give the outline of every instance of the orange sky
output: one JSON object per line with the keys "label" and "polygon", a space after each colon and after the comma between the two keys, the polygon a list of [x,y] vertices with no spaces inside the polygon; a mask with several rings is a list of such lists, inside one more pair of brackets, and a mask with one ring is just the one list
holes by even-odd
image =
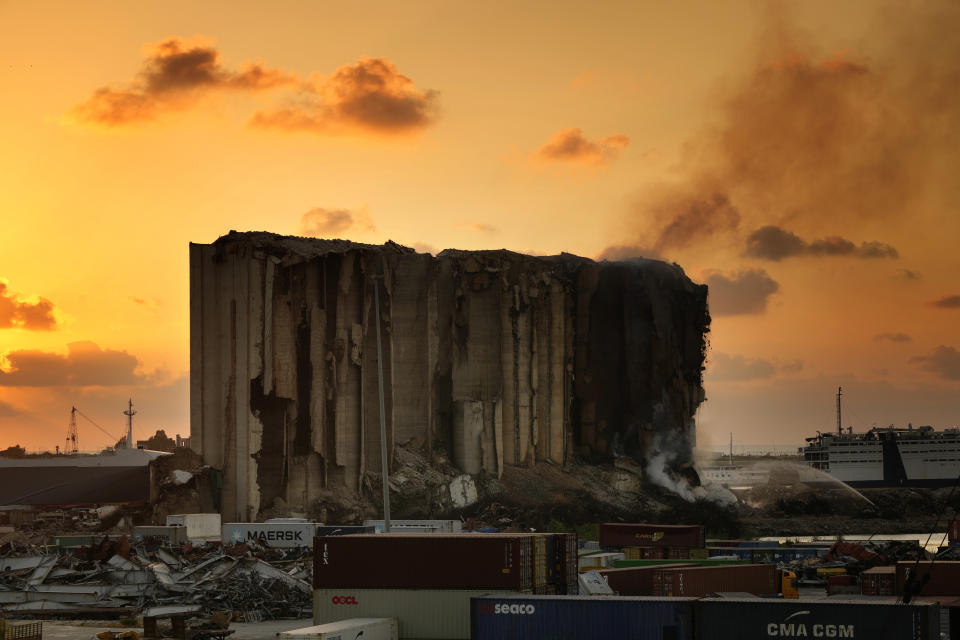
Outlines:
{"label": "orange sky", "polygon": [[[51,449],[63,441],[72,404],[114,434],[121,434],[127,397],[138,407],[136,438],[158,429],[188,433],[188,242],[209,242],[232,229],[339,236],[366,242],[395,241],[424,248],[494,248],[613,257],[641,254],[678,261],[692,278],[710,283],[713,323],[706,403],[700,412],[700,441],[793,444],[818,428],[831,428],[836,385],[847,389],[846,422],[858,429],[894,422],[948,426],[960,423],[959,238],[960,8],[954,3],[805,2],[789,5],[731,2],[536,3],[136,3],[0,2],[0,208],[4,241],[0,262],[0,428],[4,443]],[[107,436],[81,421],[80,447],[91,450],[110,443]]]}

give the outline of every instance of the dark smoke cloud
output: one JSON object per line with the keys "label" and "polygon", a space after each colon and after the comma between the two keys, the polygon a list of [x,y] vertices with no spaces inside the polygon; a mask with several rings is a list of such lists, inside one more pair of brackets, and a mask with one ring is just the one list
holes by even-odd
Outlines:
{"label": "dark smoke cloud", "polygon": [[20,412],[12,406],[4,402],[0,401],[0,418],[5,417],[15,417],[20,415]]}
{"label": "dark smoke cloud", "polygon": [[928,302],[929,306],[942,309],[960,309],[960,295],[950,295]]}
{"label": "dark smoke cloud", "polygon": [[[655,249],[674,249],[711,239],[716,233],[736,234],[738,216],[689,213],[691,202],[723,202],[751,228],[788,223],[792,229],[845,229],[862,222],[902,220],[905,212],[921,207],[928,193],[949,191],[960,172],[960,64],[960,2],[935,1],[916,5],[892,5],[891,14],[866,41],[883,43],[883,49],[867,55],[824,55],[782,15],[773,13],[758,41],[756,64],[720,94],[725,96],[713,113],[716,120],[685,145],[685,175],[674,184],[662,185],[642,195],[635,212],[639,233],[659,235]],[[853,249],[862,257],[893,257],[890,245],[866,243]],[[811,242],[809,248],[827,256],[852,251],[845,242]]]}
{"label": "dark smoke cloud", "polygon": [[709,306],[711,314],[716,316],[733,315],[762,314],[766,311],[770,297],[780,290],[779,284],[769,276],[764,269],[746,269],[729,275],[714,271],[706,273],[706,281],[709,291]]}
{"label": "dark smoke cloud", "polygon": [[912,341],[912,337],[906,333],[898,332],[889,332],[887,333],[882,333],[874,336],[873,340],[877,342],[882,342],[884,341],[896,343],[904,343]]}
{"label": "dark smoke cloud", "polygon": [[139,75],[124,88],[100,88],[85,102],[75,107],[73,113],[81,120],[111,126],[153,120],[165,111],[187,108],[207,93],[216,90],[233,90],[256,91],[271,89],[296,82],[294,77],[279,70],[249,63],[239,71],[230,70],[221,65],[219,52],[213,46],[191,45],[177,37],[165,40],[150,48]]}
{"label": "dark smoke cloud", "polygon": [[399,73],[395,65],[385,58],[369,58],[363,57],[354,65],[343,65],[329,77],[302,87],[295,103],[283,108],[258,112],[251,121],[254,126],[323,133],[335,133],[355,130],[380,134],[393,134],[417,131],[431,124],[436,120],[438,109],[438,92],[430,90],[422,91],[416,88],[410,78]]}
{"label": "dark smoke cloud", "polygon": [[605,248],[596,258],[599,261],[623,261],[640,258],[662,260],[662,256],[651,248],[639,246],[616,245]]}
{"label": "dark smoke cloud", "polygon": [[622,133],[609,136],[596,141],[587,139],[580,128],[570,128],[557,131],[545,145],[536,152],[535,157],[540,160],[550,162],[574,162],[594,166],[598,166],[615,159],[619,154],[620,150],[628,146],[630,141],[629,137]]}
{"label": "dark smoke cloud", "polygon": [[374,231],[375,227],[369,215],[363,211],[354,211],[343,209],[314,208],[308,211],[301,216],[299,231],[301,235],[316,237],[327,237],[339,235],[350,230],[359,231]]}
{"label": "dark smoke cloud", "polygon": [[0,281],[0,329],[7,328],[17,328],[31,330],[52,330],[58,327],[54,314],[55,305],[50,301],[40,297],[36,303],[23,302],[18,295],[9,291],[8,286],[5,282]]}
{"label": "dark smoke cloud", "polygon": [[653,211],[656,216],[666,221],[653,248],[659,253],[672,249],[682,249],[715,234],[733,231],[739,227],[741,215],[738,209],[732,205],[727,195],[720,192],[713,192],[702,197],[689,195],[664,197],[659,204],[653,207]]}
{"label": "dark smoke cloud", "polygon": [[0,370],[0,386],[21,387],[77,386],[111,386],[139,384],[146,381],[146,377],[136,372],[139,362],[137,358],[127,352],[101,348],[93,342],[83,341],[68,344],[68,354],[64,355],[33,350],[14,350],[5,355],[10,367],[6,371]]}
{"label": "dark smoke cloud", "polygon": [[942,345],[938,347],[929,355],[913,357],[908,361],[912,364],[916,364],[922,369],[935,375],[940,378],[947,380],[960,380],[960,353],[955,348]]}
{"label": "dark smoke cloud", "polygon": [[798,256],[847,256],[867,259],[886,258],[896,258],[900,255],[893,246],[875,241],[864,242],[857,246],[851,241],[844,238],[835,236],[807,242],[799,236],[778,226],[768,225],[755,230],[747,237],[745,254],[750,257],[776,261]]}
{"label": "dark smoke cloud", "polygon": [[713,353],[710,358],[711,364],[710,380],[719,381],[740,381],[759,380],[773,378],[778,368],[772,363],[760,358],[747,358],[740,354]]}

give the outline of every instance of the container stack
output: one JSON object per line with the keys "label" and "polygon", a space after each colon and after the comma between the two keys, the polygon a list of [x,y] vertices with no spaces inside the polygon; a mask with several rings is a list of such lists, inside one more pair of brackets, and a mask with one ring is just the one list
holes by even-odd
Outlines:
{"label": "container stack", "polygon": [[319,536],[314,541],[314,624],[321,624],[349,617],[398,617],[401,638],[469,638],[469,597],[490,593],[548,593],[570,592],[569,582],[576,579],[576,534],[394,534]]}
{"label": "container stack", "polygon": [[896,595],[903,595],[909,579],[913,584],[918,585],[925,581],[921,591],[912,595],[938,596],[955,596],[960,588],[960,561],[922,561],[918,563],[914,561],[901,561],[896,564]]}
{"label": "container stack", "polygon": [[654,573],[662,569],[679,568],[687,566],[683,564],[663,564],[634,567],[606,569],[598,571],[606,580],[612,590],[621,596],[653,596],[653,579]]}

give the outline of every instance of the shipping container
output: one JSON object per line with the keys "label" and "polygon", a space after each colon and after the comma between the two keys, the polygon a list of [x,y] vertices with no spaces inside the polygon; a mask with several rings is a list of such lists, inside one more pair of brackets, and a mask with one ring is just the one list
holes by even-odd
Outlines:
{"label": "shipping container", "polygon": [[909,577],[914,576],[912,583],[917,585],[929,573],[927,581],[917,595],[944,596],[960,596],[960,561],[922,561],[918,563],[914,561],[901,561],[896,564],[896,595],[903,595],[905,586]]}
{"label": "shipping container", "polygon": [[694,604],[694,616],[696,620],[696,640],[767,640],[771,638],[851,638],[871,640],[939,640],[939,606],[932,603],[913,604],[909,605],[858,601],[831,600],[804,601],[772,599],[701,599]]}
{"label": "shipping container", "polygon": [[606,579],[610,588],[619,595],[626,596],[653,596],[653,576],[656,571],[663,568],[678,568],[688,565],[680,564],[662,564],[660,565],[606,569],[599,570],[598,573]]}
{"label": "shipping container", "polygon": [[891,596],[895,594],[896,580],[896,566],[884,566],[882,567],[874,567],[863,572],[861,576],[861,593],[864,595],[875,596]]}
{"label": "shipping container", "polygon": [[371,526],[349,525],[317,525],[315,531],[315,536],[330,536],[341,535],[364,534],[371,534],[376,533],[375,527]]}
{"label": "shipping container", "polygon": [[653,573],[653,595],[660,597],[698,597],[720,592],[743,592],[758,595],[770,595],[779,593],[776,566],[751,564],[712,567],[661,568]]}
{"label": "shipping container", "polygon": [[221,535],[221,515],[217,513],[199,513],[197,514],[176,514],[167,516],[165,524],[169,526],[182,526],[186,528],[188,540],[204,541],[219,540]]}
{"label": "shipping container", "polygon": [[314,621],[317,625],[353,617],[390,617],[398,620],[399,639],[424,639],[465,640],[470,638],[470,598],[489,594],[491,590],[425,589],[369,589],[332,588],[314,590]]}
{"label": "shipping container", "polygon": [[[396,529],[406,527],[420,528],[430,532],[441,533],[458,533],[462,532],[462,522],[459,520],[391,520],[391,533],[401,533],[401,531],[393,531]],[[364,520],[363,526],[374,526],[376,534],[384,532],[384,520]]]}
{"label": "shipping container", "polygon": [[221,539],[224,544],[237,543],[245,543],[258,545],[263,547],[280,548],[310,547],[316,534],[317,523],[265,522],[263,523],[227,523],[222,526],[221,533]]}
{"label": "shipping container", "polygon": [[471,606],[472,640],[579,640],[587,638],[628,638],[632,640],[693,640],[692,610],[694,599],[676,598],[668,600],[649,598],[632,598],[612,596],[536,596],[506,594],[474,597]]}
{"label": "shipping container", "polygon": [[948,530],[948,539],[949,543],[960,542],[960,519],[953,519],[950,523]]}
{"label": "shipping container", "polygon": [[353,618],[335,622],[277,633],[276,636],[281,640],[352,640],[360,638],[364,640],[398,640],[398,626],[396,618]]}
{"label": "shipping container", "polygon": [[422,535],[377,534],[317,537],[314,543],[314,587],[319,588],[348,587],[358,588],[429,589],[494,589],[515,590],[532,589],[532,536],[520,534],[491,534],[487,535],[453,534]]}
{"label": "shipping container", "polygon": [[576,533],[565,533],[563,534],[557,534],[560,540],[558,543],[558,551],[561,555],[560,564],[562,572],[558,582],[558,593],[570,595],[574,595],[578,593],[578,538]]}
{"label": "shipping container", "polygon": [[705,539],[704,528],[699,525],[668,525],[646,524],[606,523],[599,525],[599,542],[602,547],[624,547],[628,546],[661,547],[705,547]]}
{"label": "shipping container", "polygon": [[179,526],[137,526],[132,528],[132,535],[135,540],[144,542],[150,544],[159,544],[167,546],[180,546],[188,541],[187,531],[185,527]]}
{"label": "shipping container", "polygon": [[625,547],[621,549],[624,554],[624,559],[629,560],[634,560],[667,559],[668,552],[668,548],[662,547],[642,547],[635,546],[631,547]]}

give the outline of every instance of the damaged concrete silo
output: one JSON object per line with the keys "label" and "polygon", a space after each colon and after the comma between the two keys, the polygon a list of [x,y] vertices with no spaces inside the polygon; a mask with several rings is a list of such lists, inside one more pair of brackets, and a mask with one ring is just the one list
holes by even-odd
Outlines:
{"label": "damaged concrete silo", "polygon": [[414,446],[429,458],[441,452],[466,473],[501,475],[505,465],[532,465],[538,461],[608,460],[615,455],[630,455],[642,463],[663,442],[676,443],[675,467],[689,466],[692,418],[703,397],[701,374],[708,325],[706,286],[693,284],[678,266],[652,261],[598,263],[571,255],[535,257],[504,251],[446,251],[434,257],[389,242],[384,246],[233,231],[210,245],[191,244],[191,431],[193,446],[210,466],[223,471],[222,508],[225,517],[250,521],[279,497],[293,511],[308,512],[328,489],[359,491],[367,474],[381,471],[373,291],[376,274],[382,274],[381,305],[388,447]]}

